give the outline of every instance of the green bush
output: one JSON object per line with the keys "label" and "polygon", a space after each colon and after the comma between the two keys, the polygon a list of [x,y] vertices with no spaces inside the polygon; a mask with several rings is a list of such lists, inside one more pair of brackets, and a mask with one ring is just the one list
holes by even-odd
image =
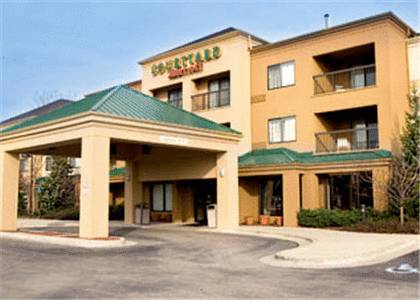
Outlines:
{"label": "green bush", "polygon": [[315,227],[319,228],[328,227],[347,226],[359,222],[361,218],[361,214],[359,210],[354,209],[352,210],[346,211],[335,209],[326,209],[322,208],[313,210],[307,209],[302,209],[298,214],[298,221],[300,226],[309,227]]}
{"label": "green bush", "polygon": [[[59,209],[52,211],[51,211],[43,215],[42,214],[42,218],[48,219],[67,220],[79,220],[79,207],[68,207],[66,208]],[[124,218],[124,204],[121,204],[117,205],[110,205],[109,208],[109,219],[112,220],[123,220]]]}
{"label": "green bush", "polygon": [[42,218],[48,219],[67,220],[79,220],[79,208],[77,207],[69,207],[52,211],[51,211],[43,215],[42,214]]}
{"label": "green bush", "polygon": [[408,219],[402,226],[398,217],[390,217],[387,219],[377,220],[369,219],[365,222],[361,222],[347,226],[343,228],[344,230],[362,232],[387,233],[400,233],[419,234],[419,221],[415,219]]}
{"label": "green bush", "polygon": [[413,218],[418,219],[419,217],[420,199],[418,198],[414,199],[412,199],[407,201],[405,204],[406,214],[409,218]]}
{"label": "green bush", "polygon": [[26,216],[28,215],[27,206],[27,195],[25,192],[21,191],[19,191],[18,198],[18,215],[21,216]]}

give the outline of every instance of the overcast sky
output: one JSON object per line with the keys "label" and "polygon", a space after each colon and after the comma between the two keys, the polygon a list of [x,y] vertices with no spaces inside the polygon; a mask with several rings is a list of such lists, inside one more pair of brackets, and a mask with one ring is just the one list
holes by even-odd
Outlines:
{"label": "overcast sky", "polygon": [[323,14],[330,13],[332,26],[387,11],[393,12],[419,32],[419,0],[393,1],[256,1],[153,1],[63,1],[59,3],[52,1],[1,1],[1,36],[0,51],[2,59],[1,72],[1,120],[33,108],[46,99],[63,97],[78,100],[83,94],[120,83],[141,79],[140,67],[137,62],[152,55],[230,26],[237,27],[270,41],[275,41],[323,28]]}

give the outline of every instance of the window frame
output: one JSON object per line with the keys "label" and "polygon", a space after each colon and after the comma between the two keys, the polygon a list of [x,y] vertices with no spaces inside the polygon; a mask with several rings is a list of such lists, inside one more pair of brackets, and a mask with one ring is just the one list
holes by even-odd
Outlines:
{"label": "window frame", "polygon": [[[183,94],[182,87],[178,87],[176,88],[168,89],[167,94],[167,102],[175,107],[180,108],[182,108],[183,102]],[[172,100],[171,102],[170,97],[170,93],[173,92],[180,92],[180,98],[175,100],[176,101]],[[172,104],[174,103],[179,103],[180,105],[180,106]]]}
{"label": "window frame", "polygon": [[[220,108],[223,107],[227,107],[231,105],[231,92],[230,94],[231,88],[231,83],[230,76],[225,76],[217,78],[209,80],[208,80],[207,84],[208,104],[207,103],[208,109]],[[216,93],[217,99],[217,105],[215,106],[210,107],[209,102],[210,104],[210,96],[212,93]],[[227,92],[228,94],[228,102],[225,104],[221,105],[221,92]],[[217,82],[218,89],[214,91],[210,91],[210,87],[213,82]],[[226,80],[228,84],[228,88],[221,88],[222,82],[223,81],[224,81]]]}
{"label": "window frame", "polygon": [[[267,67],[267,90],[269,91],[284,88],[291,87],[296,85],[296,61],[294,60],[287,60],[289,61],[284,61],[280,63],[269,65]],[[281,69],[281,65],[287,64],[288,63],[293,63],[294,70],[293,79],[293,84],[286,85],[282,85]],[[278,87],[276,87],[270,88],[269,74],[270,68],[276,67],[279,66],[280,66],[280,75],[281,85]]]}
{"label": "window frame", "polygon": [[[297,120],[296,115],[290,115],[288,116],[272,118],[267,120],[267,136],[268,144],[273,144],[288,143],[292,143],[297,141]],[[283,141],[276,141],[272,142],[270,138],[270,121],[280,120],[289,119],[290,119],[293,118],[295,119],[295,123],[294,138],[293,140]]]}
{"label": "window frame", "polygon": [[[171,182],[155,182],[150,185],[150,193],[151,205],[150,205],[152,213],[153,212],[159,212],[172,213],[173,211],[173,183]],[[161,210],[155,210],[154,207],[153,203],[154,199],[153,194],[153,190],[155,185],[160,185],[160,183],[163,187],[162,189],[163,197],[163,209]],[[167,185],[170,184],[172,191],[171,190],[172,198],[172,210],[167,210],[166,188],[166,184]]]}

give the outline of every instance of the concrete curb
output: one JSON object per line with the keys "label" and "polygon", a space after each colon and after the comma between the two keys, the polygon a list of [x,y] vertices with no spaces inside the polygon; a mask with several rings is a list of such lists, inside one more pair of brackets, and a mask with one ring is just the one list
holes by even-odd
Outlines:
{"label": "concrete curb", "polygon": [[55,245],[75,247],[84,248],[116,248],[132,246],[136,245],[137,243],[132,241],[128,241],[121,237],[117,240],[92,240],[66,237],[46,236],[27,233],[21,232],[0,232],[0,241],[4,239],[10,239],[28,242],[45,243]]}
{"label": "concrete curb", "polygon": [[282,254],[286,251],[290,251],[290,249],[282,251],[280,251],[273,255],[261,258],[260,261],[269,265],[278,267],[301,268],[324,269],[349,268],[366,266],[383,263],[393,259],[410,253],[419,250],[417,242],[413,241],[414,242],[404,244],[391,248],[379,248],[374,251],[362,253],[354,256],[344,256],[340,258],[327,259],[307,259],[297,258],[289,254]]}
{"label": "concrete curb", "polygon": [[[267,232],[261,229],[254,229],[248,230],[244,228],[233,230],[201,229],[202,231],[219,233],[243,235],[250,236],[271,238],[295,242],[299,245],[295,248],[283,250],[271,255],[261,258],[260,261],[266,264],[277,267],[316,269],[325,269],[348,268],[366,266],[383,263],[393,259],[410,253],[419,250],[420,237],[413,235],[407,235],[408,238],[412,238],[412,240],[403,242],[397,241],[395,245],[383,247],[378,247],[372,250],[363,251],[353,255],[344,255],[340,257],[310,257],[310,255],[303,257],[301,255],[296,255],[296,250],[307,250],[308,254],[314,251],[320,251],[320,244],[328,244],[329,241],[320,241],[321,239],[316,237],[312,238],[303,235],[278,232]],[[369,237],[370,233],[354,233],[363,237]],[[337,235],[343,232],[336,232]],[[344,231],[344,236],[348,233]],[[331,232],[325,231],[326,234]],[[392,233],[389,238],[392,238]]]}

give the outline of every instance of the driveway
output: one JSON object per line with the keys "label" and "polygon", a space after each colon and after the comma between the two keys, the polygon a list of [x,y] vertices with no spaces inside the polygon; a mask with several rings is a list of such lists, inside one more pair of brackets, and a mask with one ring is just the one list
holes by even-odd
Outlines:
{"label": "driveway", "polygon": [[[232,297],[243,298],[287,298],[296,297],[303,298],[415,298],[418,293],[419,274],[399,275],[386,273],[385,268],[405,262],[418,266],[418,253],[416,252],[386,263],[367,267],[327,270],[289,269],[270,266],[260,262],[260,258],[282,250],[295,247],[293,242],[256,237],[229,235],[196,231],[190,228],[164,228],[146,229],[123,227],[111,229],[111,234],[123,236],[131,240],[139,240],[139,245],[116,249],[93,249],[71,248],[3,239],[1,244],[0,293],[2,298],[130,298],[150,297],[173,298],[184,298],[188,297],[203,298],[215,297],[220,298]],[[78,232],[76,227],[49,228],[49,230],[68,230]],[[154,243],[141,243],[146,240]]]}

